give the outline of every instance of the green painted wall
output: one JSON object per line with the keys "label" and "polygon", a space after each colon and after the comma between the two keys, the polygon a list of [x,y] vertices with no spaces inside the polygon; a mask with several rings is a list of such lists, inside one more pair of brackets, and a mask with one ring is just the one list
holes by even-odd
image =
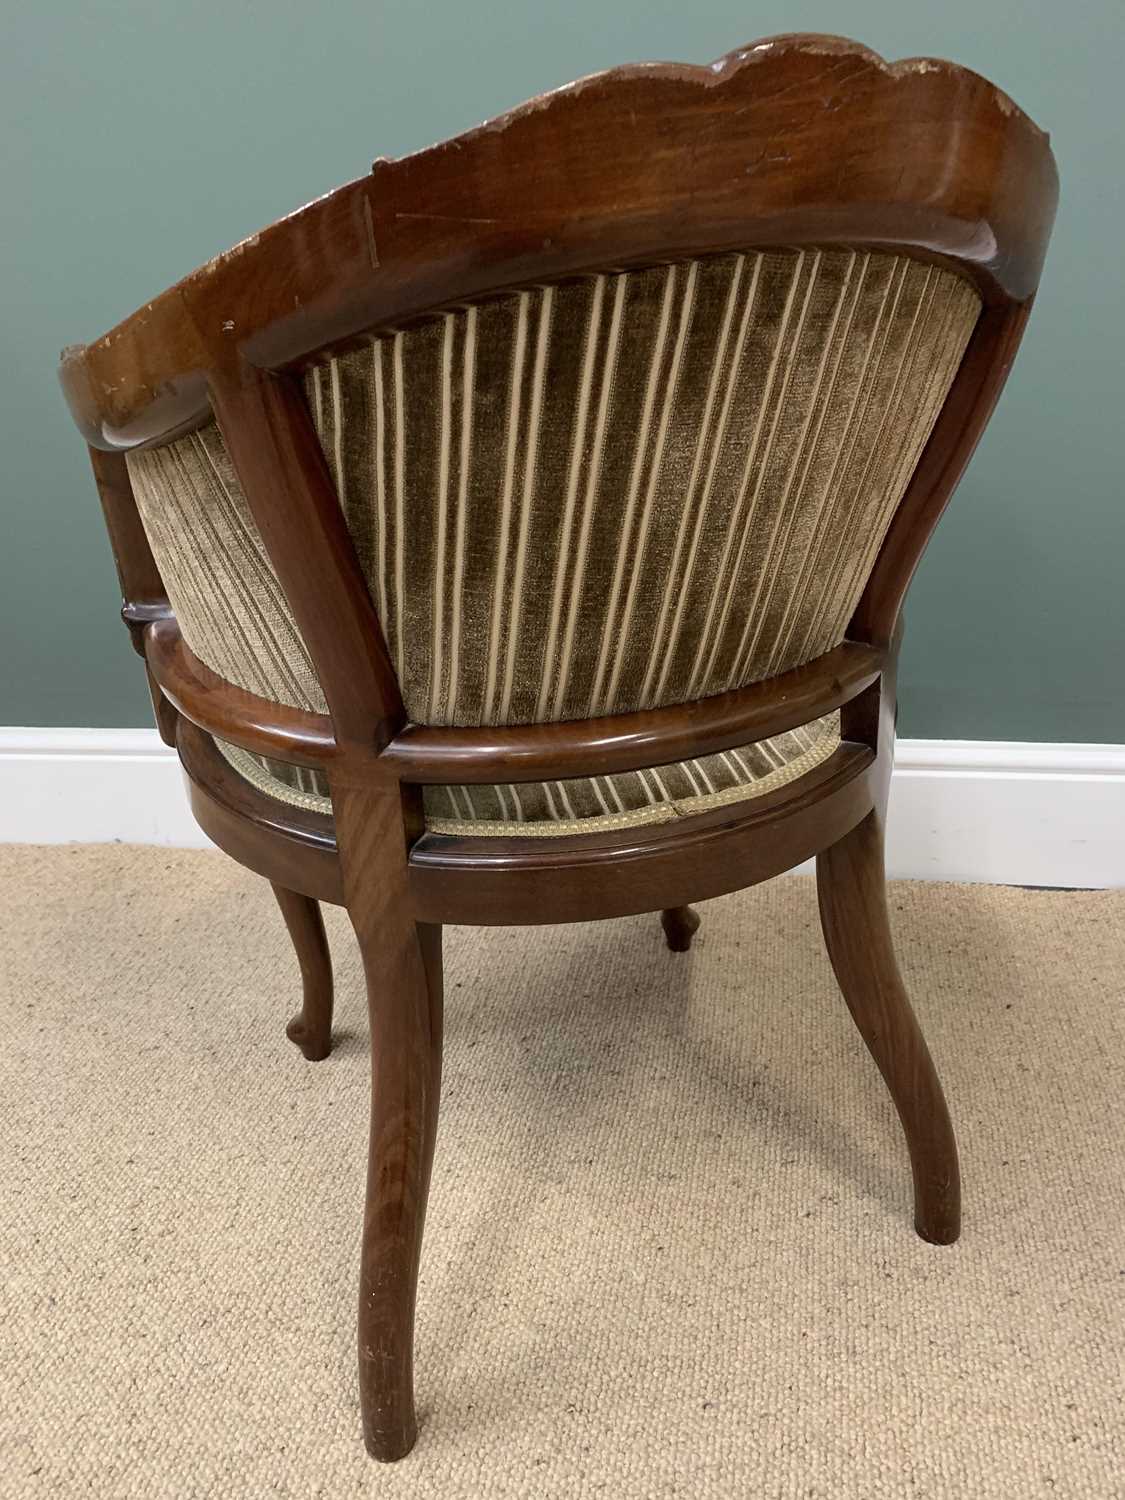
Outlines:
{"label": "green painted wall", "polygon": [[0,33],[0,269],[4,288],[0,417],[0,723],[35,725],[135,725],[150,722],[143,679],[116,618],[115,578],[82,445],[70,425],[53,373],[60,346],[93,337],[215,251],[365,169],[375,154],[402,154],[475,123],[536,92],[614,63],[659,57],[703,62],[757,36],[798,29],[848,32],[891,57],[931,53],[959,60],[995,79],[1052,133],[1062,179],[1060,214],[1039,303],[1006,396],[916,580],[909,611],[900,729],[907,736],[1125,742],[1121,655],[1125,634],[1125,517],[1119,456],[1125,392],[1121,76],[1125,21],[1123,0],[952,0],[916,7],[898,1],[570,0],[564,5],[423,0],[299,0],[56,0],[17,8]]}

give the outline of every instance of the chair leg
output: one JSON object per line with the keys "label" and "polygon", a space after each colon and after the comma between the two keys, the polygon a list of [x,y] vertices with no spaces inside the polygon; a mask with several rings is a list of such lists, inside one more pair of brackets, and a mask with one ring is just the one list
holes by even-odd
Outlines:
{"label": "chair leg", "polygon": [[685,952],[690,949],[694,933],[698,930],[701,920],[697,912],[689,905],[662,910],[661,921],[668,948],[675,952]]}
{"label": "chair leg", "polygon": [[375,1458],[386,1463],[404,1457],[414,1445],[417,1431],[413,1389],[413,1343],[417,1279],[437,1123],[441,1073],[443,1001],[441,927],[413,921],[406,875],[402,815],[398,796],[333,786],[333,799],[349,914],[358,939],[367,983],[372,1073],[368,1174],[361,1254],[358,1336],[360,1395],[366,1448]]}
{"label": "chair leg", "polygon": [[442,1008],[441,927],[409,924],[410,974],[400,978],[395,995],[389,994],[381,955],[364,956],[370,1002],[372,1073],[372,1098],[366,1206],[361,1256],[358,1344],[361,1404],[366,1447],[375,1458],[388,1463],[408,1454],[417,1435],[413,1385],[413,1347],[417,1280],[437,1121],[441,1066]]}
{"label": "chair leg", "polygon": [[940,1245],[955,1242],[960,1230],[960,1182],[955,1137],[938,1077],[899,974],[892,943],[886,903],[882,818],[874,810],[851,832],[817,857],[817,884],[821,921],[828,952],[841,990],[853,1018],[886,1083],[903,1125],[913,1170],[916,1230],[923,1239]]}
{"label": "chair leg", "polygon": [[303,1002],[301,1011],[291,1019],[286,1028],[287,1037],[300,1048],[306,1059],[316,1061],[327,1057],[331,1049],[331,1029],[333,1006],[333,980],[330,954],[318,901],[273,883],[273,890],[297,954],[303,985]]}

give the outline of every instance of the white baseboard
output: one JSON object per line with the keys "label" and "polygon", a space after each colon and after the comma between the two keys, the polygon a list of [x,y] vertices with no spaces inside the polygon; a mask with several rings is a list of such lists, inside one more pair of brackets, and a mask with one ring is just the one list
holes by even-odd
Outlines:
{"label": "white baseboard", "polygon": [[[888,871],[894,877],[1070,887],[1125,886],[1125,746],[905,739],[898,741],[888,831]],[[190,815],[176,756],[159,742],[155,729],[0,729],[0,843],[118,842],[190,847],[209,847]]]}
{"label": "white baseboard", "polygon": [[154,729],[0,728],[0,843],[91,843],[112,842],[203,848],[212,847],[190,813],[178,759]]}
{"label": "white baseboard", "polygon": [[888,871],[894,877],[1062,887],[1113,887],[1125,885],[1125,745],[1070,744],[906,739],[897,742],[888,825]]}

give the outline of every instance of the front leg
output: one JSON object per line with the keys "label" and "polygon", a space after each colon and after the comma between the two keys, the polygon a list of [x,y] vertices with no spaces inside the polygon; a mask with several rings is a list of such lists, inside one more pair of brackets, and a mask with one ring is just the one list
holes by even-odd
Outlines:
{"label": "front leg", "polygon": [[302,976],[303,990],[302,1010],[287,1024],[286,1035],[300,1048],[306,1059],[314,1061],[326,1058],[331,1050],[331,1029],[333,1006],[333,980],[330,953],[318,902],[312,898],[273,883],[272,888],[295,948]]}

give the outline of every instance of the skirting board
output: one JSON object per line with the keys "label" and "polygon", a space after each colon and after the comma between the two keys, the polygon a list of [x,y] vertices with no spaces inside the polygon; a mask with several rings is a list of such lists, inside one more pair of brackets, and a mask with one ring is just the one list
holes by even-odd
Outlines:
{"label": "skirting board", "polygon": [[[898,742],[888,827],[888,871],[892,877],[1066,887],[1125,886],[1125,746],[904,739]],[[159,740],[154,729],[0,728],[0,843],[120,842],[187,847],[209,847],[189,813],[176,757]]]}

